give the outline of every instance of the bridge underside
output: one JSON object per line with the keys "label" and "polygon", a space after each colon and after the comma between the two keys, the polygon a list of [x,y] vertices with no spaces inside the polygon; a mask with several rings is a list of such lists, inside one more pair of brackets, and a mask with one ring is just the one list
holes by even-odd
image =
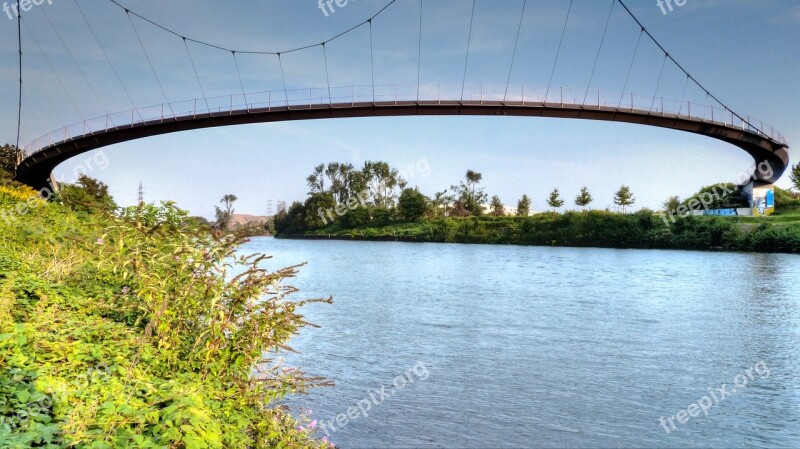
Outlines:
{"label": "bridge underside", "polygon": [[727,142],[744,150],[754,158],[756,165],[765,162],[770,163],[772,176],[758,170],[754,175],[759,183],[773,183],[779,179],[789,165],[788,147],[764,136],[715,122],[702,121],[684,116],[665,114],[656,115],[646,111],[605,107],[584,107],[555,104],[499,102],[459,101],[449,103],[438,101],[426,102],[409,101],[405,102],[376,102],[280,107],[208,113],[136,123],[87,134],[50,145],[24,159],[17,169],[16,180],[38,189],[49,187],[49,175],[59,164],[79,154],[107,146],[146,137],[205,128],[268,122],[340,118],[426,115],[505,116],[564,118],[621,122],[666,128],[703,135]]}

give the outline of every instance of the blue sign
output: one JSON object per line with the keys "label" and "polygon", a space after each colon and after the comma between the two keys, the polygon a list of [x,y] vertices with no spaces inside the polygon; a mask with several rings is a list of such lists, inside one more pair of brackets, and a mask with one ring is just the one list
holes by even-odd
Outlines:
{"label": "blue sign", "polygon": [[704,211],[704,215],[709,216],[736,216],[738,215],[736,209],[716,209],[712,210],[708,210]]}

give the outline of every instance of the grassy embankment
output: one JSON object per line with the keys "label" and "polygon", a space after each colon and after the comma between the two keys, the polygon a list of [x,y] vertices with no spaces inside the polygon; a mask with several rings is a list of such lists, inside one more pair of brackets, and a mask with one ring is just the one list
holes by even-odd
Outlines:
{"label": "grassy embankment", "polygon": [[548,246],[665,249],[751,251],[800,253],[800,210],[787,210],[783,214],[770,217],[688,217],[679,219],[667,226],[661,216],[646,211],[625,215],[600,211],[537,214],[531,217],[507,217],[427,218],[411,223],[394,223],[384,226],[367,226],[354,229],[345,229],[339,224],[301,234],[288,235],[297,238],[327,238],[369,240],[394,240],[416,242],[506,244]]}
{"label": "grassy embankment", "polygon": [[[235,257],[238,239],[232,236],[216,239],[190,223],[185,214],[170,204],[117,211],[99,211],[39,200],[32,190],[0,182],[0,209],[7,219],[0,219],[0,448],[60,447],[99,448],[288,448],[329,446],[298,427],[304,424],[273,405],[273,400],[306,387],[313,381],[299,373],[277,367],[263,356],[285,346],[292,335],[305,324],[297,310],[304,302],[285,298],[294,291],[281,282],[295,273],[295,268],[274,272],[263,271],[258,259]],[[252,370],[262,368],[257,377]]]}

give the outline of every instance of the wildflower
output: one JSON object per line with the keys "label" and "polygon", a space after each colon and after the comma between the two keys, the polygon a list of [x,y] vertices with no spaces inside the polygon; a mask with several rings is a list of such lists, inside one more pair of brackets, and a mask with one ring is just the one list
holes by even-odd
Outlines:
{"label": "wildflower", "polygon": [[311,429],[312,429],[316,428],[318,423],[317,420],[313,420],[309,425]]}
{"label": "wildflower", "polygon": [[103,245],[104,241],[102,238],[98,238],[96,241],[96,245]]}

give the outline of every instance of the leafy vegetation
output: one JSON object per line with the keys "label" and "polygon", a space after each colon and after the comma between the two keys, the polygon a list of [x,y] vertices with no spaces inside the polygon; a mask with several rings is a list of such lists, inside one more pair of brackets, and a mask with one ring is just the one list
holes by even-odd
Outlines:
{"label": "leafy vegetation", "polygon": [[791,169],[790,174],[790,179],[792,183],[795,190],[800,191],[800,163],[796,163]]}
{"label": "leafy vegetation", "polygon": [[96,448],[291,448],[328,446],[327,442],[314,440],[303,416],[295,418],[275,404],[282,397],[322,383],[276,362],[278,352],[287,349],[289,340],[305,323],[299,309],[308,302],[329,300],[293,300],[296,290],[285,283],[300,267],[266,270],[266,256],[241,257],[235,252],[242,239],[232,235],[214,238],[172,203],[115,210],[106,189],[94,180],[86,179],[64,189],[61,198],[45,203],[27,186],[0,185],[0,211],[16,211],[20,203],[30,204],[23,215],[0,221],[0,448],[61,447]]}
{"label": "leafy vegetation", "polygon": [[579,194],[575,199],[575,205],[582,208],[582,210],[585,210],[587,206],[593,202],[593,198],[588,189],[588,187],[583,186]]}
{"label": "leafy vegetation", "polygon": [[604,211],[570,212],[563,214],[549,212],[527,217],[433,217],[410,223],[397,223],[387,226],[373,226],[351,229],[334,226],[304,234],[311,239],[314,235],[357,240],[383,240],[417,242],[508,244],[546,246],[707,250],[754,251],[800,253],[800,217],[783,221],[778,218],[688,216],[668,226],[661,217],[646,209],[632,214],[621,214]]}
{"label": "leafy vegetation", "polygon": [[629,187],[624,185],[614,194],[614,203],[622,208],[623,213],[625,213],[627,208],[631,206],[635,203],[635,199]]}

